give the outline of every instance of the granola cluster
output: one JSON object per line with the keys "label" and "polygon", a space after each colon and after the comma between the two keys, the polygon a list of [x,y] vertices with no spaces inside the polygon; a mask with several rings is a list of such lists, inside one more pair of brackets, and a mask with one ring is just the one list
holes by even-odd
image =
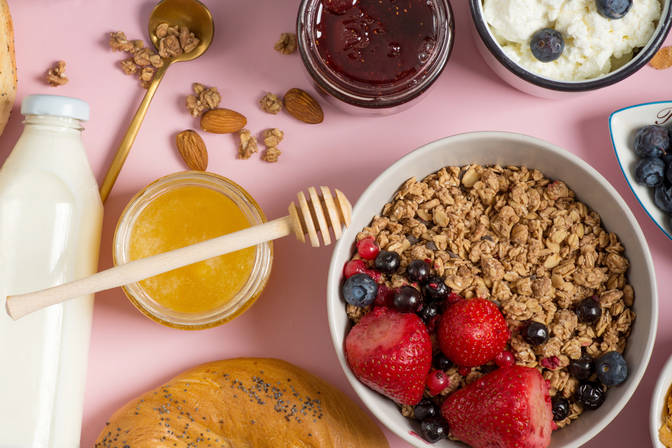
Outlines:
{"label": "granola cluster", "polygon": [[49,85],[53,87],[60,86],[66,84],[69,80],[65,75],[65,70],[66,64],[64,60],[59,60],[52,67],[48,69],[46,76],[46,80]]}
{"label": "granola cluster", "polygon": [[216,87],[207,87],[199,83],[193,83],[192,87],[194,94],[186,96],[186,106],[190,113],[194,117],[199,117],[203,113],[209,110],[217,108],[221,101],[221,97]]}
{"label": "granola cluster", "polygon": [[291,54],[295,52],[297,48],[297,35],[294,33],[281,33],[280,37],[274,46],[274,49],[278,52],[285,55]]}
{"label": "granola cluster", "polygon": [[[576,199],[575,193],[562,182],[549,180],[540,171],[516,166],[510,167],[470,165],[463,167],[446,167],[420,181],[413,178],[406,181],[378,216],[357,235],[357,240],[372,236],[382,250],[395,251],[401,256],[401,272],[414,259],[426,260],[452,290],[466,298],[485,297],[498,303],[511,331],[510,349],[519,365],[537,368],[549,382],[551,395],[573,396],[579,382],[567,370],[570,360],[579,359],[584,352],[595,358],[608,351],[623,353],[635,316],[633,311],[634,291],[627,278],[629,263],[618,237],[604,229],[598,214]],[[441,393],[445,396],[494,369],[494,364],[465,370],[454,367],[446,372],[451,385]],[[519,330],[530,319],[546,324],[551,335],[545,344],[533,347],[521,337]],[[579,323],[573,307],[586,297],[596,297],[602,309],[601,318],[594,324]],[[556,422],[559,428],[569,424],[583,412],[581,405],[571,400],[570,414],[565,420]],[[388,288],[397,288],[408,282],[400,273],[382,278]],[[356,322],[371,309],[346,305],[346,311],[351,321]]]}
{"label": "granola cluster", "polygon": [[141,40],[128,40],[124,32],[118,31],[109,33],[109,45],[113,50],[128,53],[129,57],[119,63],[125,74],[138,76],[143,88],[148,88],[149,84],[153,78],[157,69],[164,65],[163,59],[169,59],[194,50],[201,41],[186,26],[171,25],[164,22],[156,26],[155,33],[158,39],[158,54],[150,48]]}
{"label": "granola cluster", "polygon": [[[269,163],[273,163],[277,162],[281,152],[277,147],[284,137],[284,132],[276,128],[271,128],[264,130],[261,134],[261,138],[266,148],[261,155],[261,160]],[[253,154],[258,152],[258,142],[256,137],[247,129],[243,129],[239,132],[239,136],[238,159],[249,159]]]}
{"label": "granola cluster", "polygon": [[279,113],[282,108],[282,100],[272,93],[268,92],[260,99],[259,104],[263,111],[271,114],[275,114]]}
{"label": "granola cluster", "polygon": [[147,88],[154,76],[156,69],[161,67],[164,63],[160,56],[146,46],[142,40],[128,40],[124,32],[118,31],[109,33],[109,45],[112,50],[126,52],[129,57],[121,61],[120,65],[123,72],[128,75],[137,76],[140,81],[143,88]]}
{"label": "granola cluster", "polygon": [[155,32],[158,42],[158,53],[161,58],[170,59],[192,51],[199,45],[200,41],[188,27],[181,25],[171,25],[165,22],[163,22],[156,26]]}

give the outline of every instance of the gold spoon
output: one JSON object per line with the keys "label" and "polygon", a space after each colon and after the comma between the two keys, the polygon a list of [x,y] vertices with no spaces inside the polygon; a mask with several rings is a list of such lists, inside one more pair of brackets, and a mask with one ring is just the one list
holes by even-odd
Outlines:
{"label": "gold spoon", "polygon": [[293,233],[298,240],[305,244],[307,237],[313,247],[320,247],[320,234],[324,246],[331,244],[330,229],[333,233],[333,239],[338,240],[342,235],[342,227],[350,225],[352,209],[351,204],[341,191],[334,189],[333,195],[328,187],[322,186],[319,191],[313,187],[308,188],[308,196],[301,192],[297,194],[298,203],[290,203],[287,216],[239,231],[145,258],[138,259],[97,273],[85,278],[38,291],[19,295],[9,296],[6,301],[6,312],[15,320],[40,309],[73,298],[136,282],[190,264],[272,240],[287,236]]}
{"label": "gold spoon", "polygon": [[183,25],[193,32],[200,41],[197,47],[191,51],[172,58],[163,58],[163,65],[157,69],[144,97],[134,116],[110,166],[100,189],[101,198],[103,202],[107,199],[132,146],[154,95],[162,78],[170,65],[175,62],[189,61],[197,58],[205,52],[212,42],[214,31],[214,25],[212,15],[205,5],[197,0],[162,0],[153,10],[149,20],[149,36],[154,46],[158,51],[159,39],[156,35],[155,30],[160,23],[165,22],[171,25]]}

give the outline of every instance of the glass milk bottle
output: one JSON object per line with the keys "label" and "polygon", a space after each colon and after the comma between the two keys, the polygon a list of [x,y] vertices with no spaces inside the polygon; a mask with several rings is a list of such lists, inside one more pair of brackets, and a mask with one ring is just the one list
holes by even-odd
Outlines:
{"label": "glass milk bottle", "polygon": [[93,295],[82,297],[49,307],[14,321],[5,312],[5,296],[41,289],[95,273],[97,267],[103,209],[95,179],[91,171],[81,139],[82,122],[89,119],[89,105],[79,99],[49,95],[33,95],[25,98],[21,107],[25,129],[0,171],[0,448],[79,448],[93,302]]}

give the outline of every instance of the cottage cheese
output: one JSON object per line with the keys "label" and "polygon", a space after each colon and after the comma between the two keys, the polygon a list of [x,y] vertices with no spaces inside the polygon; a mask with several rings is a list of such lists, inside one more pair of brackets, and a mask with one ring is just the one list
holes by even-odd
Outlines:
{"label": "cottage cheese", "polygon": [[[622,19],[607,19],[598,13],[595,0],[483,0],[484,16],[493,34],[506,54],[511,60],[532,72],[554,80],[575,81],[594,78],[614,70],[631,59],[634,50],[645,46],[653,34],[661,14],[660,0],[634,0],[630,11]],[[565,41],[565,48],[562,55],[555,61],[545,63],[536,59],[530,49],[530,40],[535,31],[549,27],[561,32]]]}

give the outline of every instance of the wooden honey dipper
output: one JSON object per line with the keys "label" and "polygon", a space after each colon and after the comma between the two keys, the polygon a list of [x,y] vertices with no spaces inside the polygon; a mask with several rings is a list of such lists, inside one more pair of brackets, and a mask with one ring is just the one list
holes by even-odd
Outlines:
{"label": "wooden honey dipper", "polygon": [[332,243],[329,228],[333,231],[334,239],[338,240],[342,234],[342,226],[350,225],[352,206],[342,192],[336,189],[333,197],[329,188],[322,186],[319,195],[314,187],[308,187],[308,198],[301,192],[297,193],[298,205],[293,202],[289,205],[289,215],[269,222],[171,251],[140,259],[102,271],[82,279],[34,292],[6,297],[6,312],[15,320],[42,308],[74,298],[136,282],[191,264],[289,235],[293,232],[299,241],[306,242],[306,234],[313,247],[320,247],[319,233],[325,246]]}

